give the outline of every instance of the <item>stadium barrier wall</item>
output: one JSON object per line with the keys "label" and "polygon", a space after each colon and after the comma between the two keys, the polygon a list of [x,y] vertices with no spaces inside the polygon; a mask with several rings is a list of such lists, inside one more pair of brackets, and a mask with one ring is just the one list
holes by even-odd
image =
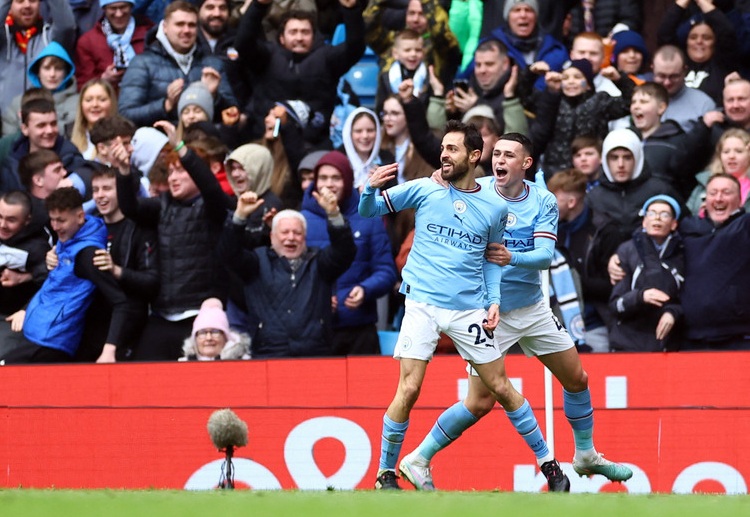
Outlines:
{"label": "stadium barrier wall", "polygon": [[[3,487],[211,489],[217,485],[224,455],[214,449],[205,427],[209,416],[215,409],[231,407],[249,426],[249,444],[235,453],[236,486],[257,489],[372,489],[378,462],[382,416],[391,399],[398,377],[398,362],[385,356],[352,358],[229,362],[40,366],[7,366],[0,368],[1,426],[0,457]],[[745,494],[750,476],[750,375],[750,352],[705,353],[584,355],[595,411],[595,443],[609,458],[629,464],[636,474],[625,484],[613,484],[600,477],[580,478],[572,472],[573,439],[562,409],[562,391],[556,382],[554,396],[557,457],[571,479],[573,492],[626,491],[631,493],[706,492]],[[546,486],[532,455],[499,407],[435,457],[433,472],[438,488],[449,490],[541,491]],[[403,451],[408,452],[420,441],[442,410],[461,399],[466,389],[465,364],[456,356],[439,356],[431,363],[419,402],[413,412]],[[506,367],[515,385],[525,394],[543,424],[543,369],[538,361],[510,355]]]}

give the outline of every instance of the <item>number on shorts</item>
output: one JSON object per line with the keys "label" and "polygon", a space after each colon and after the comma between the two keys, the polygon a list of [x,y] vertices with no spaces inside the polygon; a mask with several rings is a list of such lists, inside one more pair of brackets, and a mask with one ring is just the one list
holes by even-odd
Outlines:
{"label": "number on shorts", "polygon": [[[489,331],[482,328],[477,324],[475,323],[469,326],[468,331],[470,333],[476,332],[475,343],[476,346],[486,343],[486,339],[493,339],[494,334],[493,331]],[[487,319],[483,319],[483,323],[487,323]],[[483,330],[486,338],[481,335]]]}

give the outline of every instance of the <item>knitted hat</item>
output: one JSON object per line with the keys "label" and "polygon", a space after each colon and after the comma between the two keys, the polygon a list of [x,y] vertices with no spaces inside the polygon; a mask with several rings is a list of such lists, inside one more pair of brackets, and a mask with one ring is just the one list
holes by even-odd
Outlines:
{"label": "knitted hat", "polygon": [[99,3],[102,8],[107,5],[114,3],[125,2],[135,5],[135,0],[100,0]]}
{"label": "knitted hat", "polygon": [[344,183],[342,201],[348,199],[351,195],[353,188],[353,181],[354,179],[352,167],[346,155],[338,151],[330,151],[323,155],[318,161],[314,169],[313,189],[317,191],[317,184],[319,169],[324,165],[329,165],[334,167],[340,171]]}
{"label": "knitted hat", "polygon": [[521,4],[525,4],[532,9],[538,14],[539,12],[539,8],[537,0],[506,0],[505,3],[503,13],[503,19],[507,22],[509,14],[513,7]]}
{"label": "knitted hat", "polygon": [[305,128],[308,124],[310,113],[310,106],[306,103],[300,100],[287,100],[274,103],[286,109],[287,113],[301,128]]}
{"label": "knitted hat", "polygon": [[462,123],[467,123],[471,118],[476,117],[481,117],[493,120],[497,123],[494,112],[490,106],[485,104],[478,104],[469,109],[462,117]]}
{"label": "knitted hat", "polygon": [[298,172],[301,172],[305,170],[313,171],[315,168],[318,162],[323,156],[329,152],[325,150],[319,150],[311,152],[304,157],[300,162],[298,168]]}
{"label": "knitted hat", "polygon": [[209,121],[212,121],[214,117],[214,101],[213,97],[206,86],[202,83],[198,81],[190,84],[182,93],[179,99],[177,108],[180,115],[188,105],[195,105],[202,109],[207,115]]}
{"label": "knitted hat", "polygon": [[658,202],[663,202],[667,204],[672,208],[675,219],[679,219],[681,214],[681,210],[679,204],[675,199],[670,196],[661,194],[653,196],[646,201],[643,206],[639,213],[640,216],[645,216],[646,213],[651,204]]}
{"label": "knitted hat", "polygon": [[630,30],[618,32],[612,36],[615,42],[612,59],[614,64],[616,64],[619,54],[629,48],[633,48],[642,54],[644,63],[648,62],[649,56],[644,39],[638,32]]}
{"label": "knitted hat", "polygon": [[581,72],[584,76],[590,88],[594,90],[594,77],[593,68],[590,62],[586,59],[577,59],[575,60],[568,61],[563,64],[563,70],[566,70],[570,68],[575,68]]}
{"label": "knitted hat", "polygon": [[197,331],[208,329],[217,329],[222,331],[228,340],[230,333],[228,319],[220,300],[216,298],[209,298],[203,301],[200,310],[193,323],[192,335],[195,339]]}
{"label": "knitted hat", "polygon": [[169,141],[168,137],[163,133],[155,128],[151,127],[142,127],[137,129],[132,139],[133,151],[131,157],[131,164],[137,168],[142,173],[147,176],[162,149]]}

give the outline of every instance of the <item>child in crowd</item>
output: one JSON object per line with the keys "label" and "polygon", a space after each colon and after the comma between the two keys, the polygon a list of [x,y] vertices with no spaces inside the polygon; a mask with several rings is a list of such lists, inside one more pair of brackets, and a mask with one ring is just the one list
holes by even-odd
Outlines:
{"label": "child in crowd", "polygon": [[571,144],[572,163],[574,168],[585,174],[587,181],[586,192],[590,191],[593,187],[599,184],[599,179],[602,173],[602,169],[601,165],[602,161],[602,141],[594,137],[586,136],[577,136]]}
{"label": "child in crowd", "polygon": [[545,73],[546,90],[540,95],[536,118],[530,128],[532,141],[537,149],[544,150],[543,169],[548,175],[572,165],[571,144],[576,136],[590,136],[603,139],[608,133],[608,122],[628,115],[630,101],[634,84],[628,77],[619,73],[614,67],[610,66],[601,71],[602,75],[614,81],[623,94],[619,97],[614,97],[607,93],[594,91],[594,75],[591,63],[584,58],[566,62],[562,72],[549,71]]}
{"label": "child in crowd", "polygon": [[[73,62],[64,48],[58,43],[53,41],[43,49],[28,67],[27,71],[30,85],[37,88],[44,88],[52,93],[56,109],[60,134],[64,136],[70,134],[75,119],[79,96],[74,75],[75,69]],[[12,100],[8,108],[2,110],[2,132],[3,136],[15,133],[20,130],[20,122],[19,117],[21,105],[21,94]],[[11,73],[8,69],[2,73]]]}
{"label": "child in crowd", "polygon": [[676,187],[682,196],[687,197],[695,182],[693,178],[685,176],[686,167],[689,156],[684,144],[686,135],[680,126],[674,120],[661,120],[669,104],[669,96],[667,90],[660,84],[652,82],[646,82],[634,88],[630,109],[633,125],[639,132],[644,143],[644,159],[654,177],[662,179]]}
{"label": "child in crowd", "polygon": [[179,120],[177,128],[179,139],[182,141],[185,129],[196,122],[205,121],[212,121],[214,117],[214,102],[213,97],[207,87],[200,82],[194,82],[185,89],[180,96],[178,103],[178,110]]}
{"label": "child in crowd", "polygon": [[632,239],[619,246],[616,253],[626,276],[614,286],[610,301],[610,307],[617,320],[610,329],[610,347],[612,351],[659,351],[670,348],[670,341],[674,342],[675,326],[680,320],[683,314],[679,298],[685,265],[684,260],[684,251],[680,235],[676,232],[680,215],[680,204],[673,198],[666,195],[655,195],[645,202],[640,213],[643,217],[642,228],[634,233]]}
{"label": "child in crowd", "polygon": [[397,94],[401,82],[407,79],[412,79],[414,84],[414,95],[422,100],[426,106],[429,99],[429,79],[427,67],[424,61],[423,37],[412,29],[404,29],[396,34],[391,52],[394,60],[390,66],[383,69],[379,76],[376,98],[376,111],[381,112],[384,102],[390,95]]}

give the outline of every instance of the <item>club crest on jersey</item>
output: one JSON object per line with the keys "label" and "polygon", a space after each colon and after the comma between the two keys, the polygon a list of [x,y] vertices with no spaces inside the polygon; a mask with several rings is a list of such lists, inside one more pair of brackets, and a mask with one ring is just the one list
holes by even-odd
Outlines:
{"label": "club crest on jersey", "polygon": [[508,213],[507,218],[506,228],[512,227],[516,225],[517,219],[514,213]]}
{"label": "club crest on jersey", "polygon": [[453,202],[454,211],[460,214],[464,213],[466,211],[467,207],[465,202],[461,200],[457,200]]}

